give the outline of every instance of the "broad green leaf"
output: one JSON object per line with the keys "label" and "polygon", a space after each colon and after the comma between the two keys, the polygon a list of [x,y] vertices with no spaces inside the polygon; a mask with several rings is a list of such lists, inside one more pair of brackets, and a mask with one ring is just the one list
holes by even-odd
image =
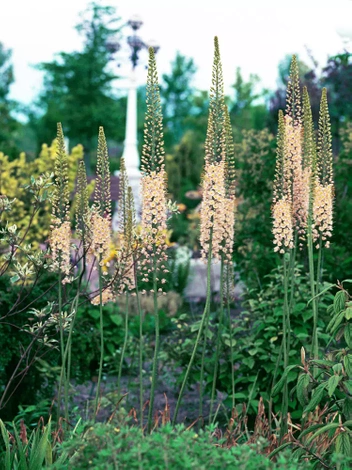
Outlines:
{"label": "broad green leaf", "polygon": [[347,354],[344,358],[343,361],[345,370],[347,374],[351,379],[352,377],[352,356],[351,354]]}
{"label": "broad green leaf", "polygon": [[330,397],[334,394],[335,390],[339,383],[342,377],[343,376],[333,375],[329,378],[327,387],[328,393]]}
{"label": "broad green leaf", "polygon": [[337,292],[334,298],[334,303],[333,301],[334,309],[335,313],[338,314],[343,310],[345,309],[345,304],[347,299],[345,291],[341,290]]}
{"label": "broad green leaf", "polygon": [[344,337],[346,342],[348,346],[348,347],[352,349],[352,324],[350,323],[346,325],[344,332]]}
{"label": "broad green leaf", "polygon": [[343,409],[343,413],[347,421],[352,419],[352,397],[346,396],[345,400],[344,398]]}
{"label": "broad green leaf", "polygon": [[320,403],[324,395],[324,390],[326,386],[326,383],[319,385],[314,391],[313,397],[307,406],[304,410],[304,414],[314,410]]}
{"label": "broad green leaf", "polygon": [[114,314],[110,315],[110,318],[113,323],[118,326],[120,326],[122,324],[123,320],[121,316],[117,314]]}
{"label": "broad green leaf", "polygon": [[352,307],[347,307],[345,311],[345,316],[346,320],[350,320],[352,317]]}
{"label": "broad green leaf", "polygon": [[310,382],[310,378],[308,374],[303,373],[299,376],[297,384],[297,396],[298,400],[302,406],[306,405],[308,401],[308,387]]}
{"label": "broad green leaf", "polygon": [[98,309],[89,309],[88,311],[88,315],[92,317],[93,319],[97,320],[99,318],[100,314]]}
{"label": "broad green leaf", "polygon": [[351,438],[348,432],[342,432],[337,436],[336,443],[336,453],[345,455],[346,456],[350,457],[351,455]]}
{"label": "broad green leaf", "polygon": [[295,365],[293,365],[286,368],[282,376],[275,386],[273,387],[272,392],[272,396],[274,396],[278,394],[283,388],[287,380],[287,376],[290,371],[295,368],[299,366]]}
{"label": "broad green leaf", "polygon": [[327,328],[328,331],[331,331],[331,333],[335,333],[334,332],[340,325],[344,319],[345,318],[344,313],[344,311],[339,312],[341,313],[335,315],[328,325]]}

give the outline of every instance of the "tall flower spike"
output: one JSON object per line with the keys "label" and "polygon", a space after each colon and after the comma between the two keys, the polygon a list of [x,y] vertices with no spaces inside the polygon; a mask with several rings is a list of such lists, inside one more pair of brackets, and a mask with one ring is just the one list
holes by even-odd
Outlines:
{"label": "tall flower spike", "polygon": [[311,227],[313,220],[313,208],[316,178],[316,151],[314,127],[309,95],[308,92],[307,87],[303,87],[303,133],[302,156],[302,164],[304,171],[310,171],[309,194],[309,202],[307,222]]}
{"label": "tall flower spike", "polygon": [[52,271],[59,271],[64,274],[63,283],[69,282],[68,276],[70,271],[70,249],[71,233],[69,215],[69,201],[68,178],[68,172],[67,157],[65,149],[63,133],[61,123],[57,123],[57,152],[55,160],[54,181],[54,190],[52,208],[52,216],[51,225],[50,244],[52,260]]}
{"label": "tall flower spike", "polygon": [[53,216],[61,221],[69,220],[69,200],[68,177],[68,170],[67,155],[65,149],[64,136],[61,123],[57,123],[57,150],[54,168],[55,181],[53,201]]}
{"label": "tall flower spike", "polygon": [[293,248],[293,236],[292,197],[291,162],[288,157],[287,144],[287,123],[282,111],[279,111],[279,119],[277,141],[277,150],[276,165],[274,185],[272,214],[273,220],[274,250],[282,253]]}
{"label": "tall flower spike", "polygon": [[166,173],[164,163],[164,148],[162,118],[162,112],[155,57],[153,48],[149,48],[149,60],[147,81],[146,98],[147,108],[144,127],[144,143],[142,153],[142,178],[141,182],[142,188],[142,236],[143,240],[142,261],[143,281],[149,281],[155,268],[157,272],[158,282],[160,277],[160,286],[158,290],[162,290],[162,284],[164,280],[162,274],[166,269],[165,264],[167,257],[166,251],[167,247],[167,224]]}
{"label": "tall flower spike", "polygon": [[312,177],[314,177],[316,173],[316,150],[315,139],[314,126],[313,122],[312,113],[308,91],[306,85],[303,89],[303,134],[302,157],[302,164],[303,168],[311,168],[312,173]]}
{"label": "tall flower spike", "polygon": [[210,89],[209,110],[208,126],[205,144],[205,164],[209,164],[219,162],[225,159],[226,149],[225,109],[223,75],[218,38],[214,37],[214,54],[212,74],[212,84]]}
{"label": "tall flower spike", "polygon": [[135,286],[133,251],[133,241],[135,225],[135,210],[132,189],[128,184],[128,178],[124,160],[122,157],[120,168],[120,176],[119,180],[120,186],[120,192],[118,205],[119,215],[119,230],[118,265],[118,275],[116,278],[118,285],[116,287],[119,293],[132,290]]}
{"label": "tall flower spike", "polygon": [[234,147],[232,129],[229,113],[226,105],[225,110],[226,152],[225,181],[224,217],[224,237],[222,250],[224,255],[224,259],[226,263],[232,263],[233,246],[234,242],[235,218],[236,204],[235,168]]}
{"label": "tall flower spike", "polygon": [[146,104],[147,108],[144,126],[144,144],[142,148],[141,166],[142,174],[146,174],[164,169],[164,149],[162,115],[162,110],[161,106],[160,95],[154,49],[150,46],[149,51],[148,73],[146,91]]}
{"label": "tall flower spike", "polygon": [[233,199],[235,199],[236,195],[235,188],[236,190],[235,178],[236,174],[235,167],[235,157],[233,136],[232,129],[229,112],[227,106],[225,106],[225,128],[226,136],[225,140],[226,158],[226,197]]}
{"label": "tall flower spike", "polygon": [[108,151],[104,132],[101,126],[99,130],[97,158],[97,174],[94,198],[95,203],[93,208],[91,221],[92,235],[91,251],[96,257],[101,267],[106,266],[106,260],[109,258],[111,242],[111,207],[110,184],[110,175],[109,168]]}
{"label": "tall flower spike", "polygon": [[124,158],[121,158],[120,164],[119,187],[118,211],[119,213],[119,232],[125,235],[125,229],[127,222],[127,200],[128,186],[129,186],[128,182],[128,178]]}
{"label": "tall flower spike", "polygon": [[320,248],[320,242],[324,242],[326,247],[329,247],[330,239],[332,235],[333,221],[333,206],[334,188],[333,183],[331,131],[326,89],[323,88],[320,106],[317,151],[317,176],[314,191],[313,214],[314,224],[313,235],[314,241],[317,242],[316,248]]}
{"label": "tall flower spike", "polygon": [[97,174],[94,197],[94,201],[99,212],[102,217],[111,218],[111,204],[110,181],[109,159],[108,154],[108,150],[105,136],[104,131],[102,126],[99,129],[98,143],[97,158]]}
{"label": "tall flower spike", "polygon": [[226,204],[226,188],[227,166],[226,156],[227,144],[231,146],[230,139],[227,139],[226,115],[224,98],[222,66],[220,56],[218,38],[214,37],[214,57],[212,75],[212,83],[210,91],[209,112],[207,134],[205,144],[205,160],[204,175],[202,180],[203,196],[200,218],[200,242],[202,250],[202,259],[205,261],[209,255],[210,245],[213,258],[221,259],[224,249],[224,245],[227,235],[227,218],[230,217],[230,204]]}
{"label": "tall flower spike", "polygon": [[320,105],[318,134],[317,151],[317,170],[320,183],[324,185],[333,184],[332,155],[332,143],[330,119],[329,114],[327,98],[327,89],[323,87]]}
{"label": "tall flower spike", "polygon": [[301,114],[301,96],[299,78],[299,71],[297,59],[296,55],[293,55],[290,67],[289,78],[287,87],[286,100],[286,115],[290,116],[295,124],[301,124],[302,117]]}
{"label": "tall flower spike", "polygon": [[279,200],[285,197],[286,199],[290,200],[290,196],[286,192],[289,187],[290,187],[285,180],[285,178],[287,175],[287,170],[285,174],[285,124],[283,112],[282,110],[279,110],[278,119],[278,131],[277,138],[276,159],[276,163],[274,183],[273,200],[274,204]]}
{"label": "tall flower spike", "polygon": [[85,164],[83,160],[79,162],[77,181],[76,220],[76,231],[82,242],[83,248],[87,248],[88,244],[89,236],[88,225],[89,227],[89,206],[88,199],[89,199],[87,187],[87,180]]}

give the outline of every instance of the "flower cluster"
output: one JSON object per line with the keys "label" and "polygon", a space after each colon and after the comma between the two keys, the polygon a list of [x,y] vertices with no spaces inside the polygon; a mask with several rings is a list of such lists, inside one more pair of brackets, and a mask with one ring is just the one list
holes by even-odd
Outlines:
{"label": "flower cluster", "polygon": [[167,272],[166,266],[167,256],[167,221],[168,209],[166,195],[166,186],[167,176],[164,163],[164,149],[161,102],[154,50],[150,47],[149,54],[147,85],[147,110],[145,118],[144,143],[142,155],[142,177],[141,181],[142,203],[141,238],[142,242],[141,255],[141,261],[142,281],[147,282],[153,280],[154,287],[153,292],[158,286],[158,291],[162,291],[162,284],[166,283],[163,274]]}
{"label": "flower cluster", "polygon": [[292,212],[292,206],[290,202],[284,199],[280,199],[274,204],[273,209],[273,226],[274,244],[275,246],[274,251],[276,252],[285,253],[285,250],[293,248],[293,235]]}
{"label": "flower cluster", "polygon": [[52,220],[50,239],[51,252],[52,260],[52,270],[56,271],[60,271],[66,276],[62,282],[65,283],[69,281],[68,277],[70,272],[70,251],[71,233],[70,222],[65,220],[62,224],[59,219]]}
{"label": "flower cluster", "polygon": [[326,89],[324,88],[322,94],[320,105],[318,134],[317,151],[317,171],[316,180],[314,188],[313,211],[313,239],[319,249],[323,242],[327,248],[330,244],[329,240],[332,236],[333,218],[333,206],[334,188],[333,184],[332,155],[332,147],[331,128],[329,115]]}
{"label": "flower cluster", "polygon": [[118,264],[118,274],[116,277],[116,286],[119,294],[135,289],[135,262],[133,250],[135,249],[134,245],[135,237],[135,212],[134,199],[132,189],[129,184],[124,158],[122,158],[120,166],[120,190],[118,206],[119,210],[118,250],[117,254]]}
{"label": "flower cluster", "polygon": [[[313,214],[314,225],[313,230],[313,238],[315,243],[321,238],[327,248],[330,244],[329,239],[332,235],[333,219],[333,185],[329,184],[325,186],[321,184],[317,181],[315,185],[314,191]],[[319,242],[315,247],[319,249]]]}
{"label": "flower cluster", "polygon": [[111,240],[111,222],[109,217],[105,217],[101,216],[97,210],[93,210],[91,221],[92,233],[92,237],[91,250],[94,255],[99,259],[99,263],[102,268],[105,264],[105,260],[109,257],[110,252]]}
{"label": "flower cluster", "polygon": [[202,259],[206,260],[211,246],[212,257],[220,260],[223,249],[223,241],[226,235],[225,218],[225,161],[217,163],[207,164],[205,167],[202,185],[203,189],[203,198],[201,207],[200,226],[200,242],[202,249]]}
{"label": "flower cluster", "polygon": [[[104,305],[109,302],[113,301],[115,297],[110,287],[108,287],[102,291],[102,300],[101,304]],[[100,305],[100,293],[91,299],[91,303],[94,305]]]}
{"label": "flower cluster", "polygon": [[[142,235],[143,243],[142,254],[144,258],[142,262],[142,266],[144,273],[143,281],[148,281],[148,276],[152,271],[152,263],[157,260],[158,263],[167,261],[166,248],[167,250],[167,203],[165,191],[166,177],[165,169],[157,172],[153,171],[148,175],[143,176],[142,181]],[[161,270],[166,271],[165,267]]]}
{"label": "flower cluster", "polygon": [[51,231],[49,239],[50,243],[52,261],[51,270],[58,271],[65,275],[62,280],[63,283],[70,282],[69,276],[70,268],[70,249],[71,231],[69,217],[69,202],[68,179],[68,173],[67,156],[65,150],[63,130],[60,123],[57,124],[57,153],[55,159],[55,178],[52,210]]}

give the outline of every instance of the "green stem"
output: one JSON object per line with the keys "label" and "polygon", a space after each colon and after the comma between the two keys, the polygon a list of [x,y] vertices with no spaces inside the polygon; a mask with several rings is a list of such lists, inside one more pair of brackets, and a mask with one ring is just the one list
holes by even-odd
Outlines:
{"label": "green stem", "polygon": [[209,303],[209,307],[206,314],[205,325],[203,339],[203,346],[201,360],[201,369],[200,373],[199,390],[199,416],[200,418],[203,414],[203,392],[204,386],[203,388],[204,378],[204,368],[206,351],[208,334],[209,327],[210,307],[210,301]]}
{"label": "green stem", "polygon": [[[212,241],[210,241],[209,248],[208,258],[207,263],[207,283],[206,302],[204,310],[202,316],[197,336],[190,360],[188,365],[186,371],[177,400],[175,411],[173,419],[173,425],[175,425],[185,389],[189,376],[202,335],[204,328],[206,322],[208,317],[208,311],[210,310],[211,292],[211,268],[212,246]],[[212,238],[209,239],[212,240]]]}
{"label": "green stem", "polygon": [[160,333],[159,316],[157,300],[157,265],[156,256],[154,253],[153,270],[153,293],[154,305],[155,327],[155,346],[153,363],[152,378],[151,388],[149,409],[148,414],[148,423],[147,427],[149,432],[151,432],[153,415],[154,404],[155,388],[157,379],[158,363],[158,358],[160,337]]}
{"label": "green stem", "polygon": [[232,409],[236,408],[235,407],[235,387],[234,366],[233,351],[232,328],[231,316],[230,299],[230,280],[229,267],[227,270],[227,280],[226,278],[227,286],[226,298],[227,312],[229,326],[230,344],[230,354],[231,374],[232,396]]}
{"label": "green stem", "polygon": [[322,278],[323,258],[323,242],[321,236],[319,240],[318,259],[317,266],[316,281],[316,305],[317,315],[319,318],[319,297],[317,297],[319,295],[320,291],[320,287]]}
{"label": "green stem", "polygon": [[140,402],[140,419],[142,430],[143,428],[143,401],[144,397],[143,390],[143,313],[140,300],[138,284],[136,265],[136,261],[134,258],[134,266],[135,286],[137,302],[137,306],[139,315],[139,378],[140,384],[139,388]]}
{"label": "green stem", "polygon": [[311,292],[311,296],[314,300],[312,301],[313,317],[313,329],[311,351],[311,357],[318,360],[318,347],[317,328],[318,318],[317,303],[315,297],[316,293],[315,282],[314,263],[313,254],[313,241],[312,234],[311,225],[310,223],[307,235],[308,243],[308,251],[309,269],[309,273]]}
{"label": "green stem", "polygon": [[120,387],[121,377],[124,359],[128,338],[128,330],[129,308],[129,294],[130,293],[126,292],[126,298],[125,319],[125,327],[124,340],[121,353],[120,363],[119,367],[117,385],[118,395],[121,396],[121,392]]}
{"label": "green stem", "polygon": [[[283,257],[284,277],[284,298],[283,321],[283,345],[284,367],[285,370],[289,363],[289,355],[290,345],[288,342],[289,337],[288,330],[290,327],[288,292],[288,277],[287,260],[286,253]],[[282,409],[281,413],[282,415],[282,419],[280,433],[280,440],[281,442],[283,437],[287,432],[288,398],[288,389],[287,380],[285,380],[283,391]]]}
{"label": "green stem", "polygon": [[294,243],[294,247],[292,252],[291,252],[289,268],[289,275],[291,283],[290,286],[290,299],[289,306],[290,314],[293,310],[294,298],[295,276],[294,274],[296,257],[297,251],[297,247],[298,235],[297,230],[295,230]]}
{"label": "green stem", "polygon": [[216,342],[215,360],[213,376],[212,388],[210,404],[209,417],[209,425],[212,421],[212,413],[215,395],[216,389],[216,382],[218,370],[218,363],[220,354],[221,344],[221,338],[222,328],[224,309],[224,301],[223,303],[224,295],[224,256],[222,255],[221,263],[220,284],[220,309],[218,323],[218,328]]}
{"label": "green stem", "polygon": [[[61,369],[59,385],[58,392],[58,424],[59,422],[60,414],[62,389],[63,383],[66,379],[65,366],[65,354],[64,337],[64,333],[62,315],[62,273],[60,268],[58,275],[58,279],[59,283],[58,288],[58,309],[59,321],[60,339],[61,361]],[[66,409],[65,414],[66,416]],[[60,264],[60,258],[59,261]]]}
{"label": "green stem", "polygon": [[280,363],[281,363],[282,357],[283,342],[282,340],[280,347],[279,352],[275,366],[270,394],[269,401],[269,425],[271,433],[272,431],[272,401],[273,403],[272,396],[272,392],[275,385],[279,367]]}
{"label": "green stem", "polygon": [[103,365],[104,353],[104,343],[103,320],[103,316],[102,293],[102,269],[101,265],[102,257],[100,254],[99,265],[99,285],[100,307],[100,358],[97,387],[95,402],[95,417],[96,417],[98,410],[101,382]]}
{"label": "green stem", "polygon": [[[71,360],[72,338],[74,325],[76,317],[79,298],[79,291],[78,291],[74,300],[71,307],[71,314],[73,314],[70,324],[69,332],[64,354],[64,363],[68,362],[67,363],[65,385],[64,390],[65,416],[66,424],[68,421],[68,396],[70,377],[71,364]],[[62,374],[59,380],[62,380],[63,376]]]}

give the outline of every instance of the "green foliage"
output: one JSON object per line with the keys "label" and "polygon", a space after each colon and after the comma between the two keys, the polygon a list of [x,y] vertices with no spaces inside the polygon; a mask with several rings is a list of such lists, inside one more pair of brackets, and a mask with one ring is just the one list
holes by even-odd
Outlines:
{"label": "green foliage", "polygon": [[259,76],[251,74],[247,83],[244,79],[239,68],[236,69],[236,78],[235,83],[231,86],[234,90],[234,96],[230,105],[230,111],[231,121],[234,123],[236,130],[241,131],[245,129],[248,130],[252,129],[261,130],[265,127],[267,120],[268,112],[265,100],[268,94],[268,90],[261,90],[259,86],[260,82]]}
{"label": "green foliage", "polygon": [[192,108],[194,91],[192,84],[193,77],[196,72],[196,68],[193,60],[186,57],[177,52],[176,56],[171,65],[171,70],[170,74],[163,74],[162,78],[163,82],[161,89],[161,94],[164,104],[164,112],[165,144],[167,154],[175,144],[179,143],[186,130],[188,129],[186,120],[189,114],[193,112]]}
{"label": "green foliage", "polygon": [[11,58],[12,52],[4,47],[4,46],[0,41],[0,146],[1,144],[0,152],[3,152],[13,158],[17,155],[18,151],[16,143],[16,134],[19,128],[19,124],[13,117],[11,113],[15,110],[16,106],[14,102],[9,98],[10,86],[14,81],[13,68],[11,62]]}
{"label": "green foliage", "polygon": [[[3,394],[6,386],[23,353],[30,344],[32,337],[29,332],[23,331],[30,321],[29,306],[34,304],[38,308],[44,307],[51,298],[50,290],[54,283],[53,275],[41,274],[36,283],[23,286],[11,284],[7,275],[0,276],[0,308],[1,314],[0,329],[1,347],[2,353],[0,357],[0,399]],[[57,377],[48,377],[44,378],[42,373],[36,366],[40,366],[35,357],[41,357],[53,365],[57,365],[57,352],[35,344],[24,357],[18,370],[19,374],[4,397],[1,411],[1,415],[4,420],[13,419],[18,410],[19,405],[32,405],[38,402],[43,398],[52,398],[54,381]],[[26,364],[31,364],[31,369],[29,374]]]}
{"label": "green foliage", "polygon": [[234,259],[249,289],[255,286],[261,286],[265,281],[265,275],[270,273],[277,263],[277,255],[273,253],[272,231],[272,220],[270,214],[270,210],[272,198],[272,183],[275,171],[275,137],[266,130],[259,131],[252,130],[243,131],[241,140],[235,144],[234,150],[236,161],[237,198],[238,204],[236,218],[236,227]]}
{"label": "green foliage", "polygon": [[202,470],[208,469],[215,470],[222,468],[235,468],[239,470],[295,470],[311,467],[305,466],[290,458],[288,454],[279,456],[276,462],[272,462],[264,456],[257,453],[255,449],[247,445],[228,448],[221,448],[221,442],[213,436],[214,426],[198,433],[192,430],[188,430],[183,426],[178,426],[174,429],[168,424],[149,435],[144,436],[140,428],[102,424],[97,424],[88,429],[84,434],[64,443],[63,449],[69,456],[68,466],[53,465],[53,469],[60,470],[64,468],[108,470],[119,469],[134,469],[147,468],[152,470],[167,468],[171,470],[196,468]]}
{"label": "green foliage", "polygon": [[41,430],[39,426],[27,437],[27,431],[23,423],[20,433],[14,425],[12,438],[10,441],[10,436],[3,422],[0,419],[0,424],[2,439],[2,443],[5,447],[5,451],[0,454],[0,465],[3,470],[37,470],[43,467],[44,462],[46,467],[50,465],[53,460],[51,441],[51,424],[50,420]]}
{"label": "green foliage", "polygon": [[[302,349],[300,371],[296,387],[291,390],[296,393],[298,400],[303,407],[303,427],[297,438],[298,445],[308,450],[311,455],[320,455],[324,460],[335,454],[341,454],[344,458],[352,459],[352,362],[352,317],[351,313],[352,297],[343,285],[352,283],[351,279],[347,280],[338,285],[339,289],[328,309],[331,318],[327,328],[335,347],[328,352],[323,359],[306,359],[304,349]],[[320,418],[315,423],[308,418],[314,414]],[[290,371],[288,367],[285,372]],[[337,468],[348,468],[341,466]]]}

